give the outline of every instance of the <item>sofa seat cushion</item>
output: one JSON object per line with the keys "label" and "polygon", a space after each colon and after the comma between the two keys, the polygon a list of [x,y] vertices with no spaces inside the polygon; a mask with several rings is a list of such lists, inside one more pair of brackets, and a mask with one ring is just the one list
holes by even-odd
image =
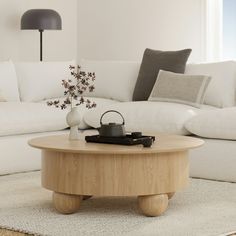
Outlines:
{"label": "sofa seat cushion", "polygon": [[[63,110],[52,107],[48,107],[46,104],[46,101],[39,103],[34,103],[12,102],[4,102],[0,103],[0,136],[14,135],[21,134],[25,134],[38,132],[42,132],[57,131],[62,130],[69,127],[66,122],[66,116],[69,110]],[[83,120],[83,116],[86,111],[85,105],[80,105],[79,109],[81,113],[81,120],[79,128],[82,129],[89,128],[89,126],[85,124]],[[115,103],[115,101],[103,99],[91,99],[95,101],[98,107],[109,104]]]}
{"label": "sofa seat cushion", "polygon": [[236,106],[231,108],[217,109],[210,111],[205,112],[198,115],[190,119],[185,125],[186,129],[190,132],[194,134],[202,137],[219,139],[223,139],[236,140]]}
{"label": "sofa seat cushion", "polygon": [[66,115],[66,111],[62,111],[55,108],[47,107],[47,105],[38,103],[32,103],[10,102],[6,102],[4,103],[0,103],[0,136],[22,134],[40,132],[52,131],[61,130],[67,128],[66,120],[65,119]]}
{"label": "sofa seat cushion", "polygon": [[[182,104],[162,102],[141,101],[139,102],[133,102],[119,103],[106,106],[101,109],[92,110],[87,112],[84,117],[85,122],[90,126],[96,128],[100,126],[100,118],[103,112],[110,110],[117,110],[124,116],[125,120],[125,127],[127,132],[138,131],[149,133],[161,132],[175,134],[186,135],[191,133],[184,127],[185,122],[197,114],[204,110],[211,109],[215,109],[212,107],[204,105],[202,109],[195,108],[187,105]],[[115,113],[108,113],[104,118],[104,123],[113,122],[121,122],[121,118]]]}

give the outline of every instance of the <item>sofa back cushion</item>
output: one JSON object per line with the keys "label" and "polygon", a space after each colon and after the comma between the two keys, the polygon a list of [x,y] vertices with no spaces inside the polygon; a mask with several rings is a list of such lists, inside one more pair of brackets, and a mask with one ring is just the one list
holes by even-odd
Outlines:
{"label": "sofa back cushion", "polygon": [[205,97],[205,102],[203,103],[210,105],[221,108],[234,106],[235,102],[235,91],[236,69],[236,62],[232,61],[227,61],[223,62],[210,63],[198,64],[187,64],[185,74],[193,74],[197,75],[199,74],[209,76],[212,78],[207,89]]}
{"label": "sofa back cushion", "polygon": [[96,76],[95,84],[95,88],[94,92],[90,93],[85,93],[85,96],[99,97],[104,98],[111,99],[119,101],[132,101],[132,96],[138,74],[140,63],[136,62],[118,61],[102,61],[84,60],[80,61],[81,70],[89,72],[95,72]]}
{"label": "sofa back cushion", "polygon": [[73,61],[65,61],[63,62],[27,62],[15,63],[17,76],[18,77],[20,94],[21,100],[27,102],[34,102],[41,101],[46,99],[55,98],[63,96],[64,90],[62,86],[62,80],[70,78],[70,73],[69,66],[76,63]]}
{"label": "sofa back cushion", "polygon": [[18,88],[17,82],[17,78],[14,65],[11,61],[8,61],[4,62],[0,62],[0,96],[2,101],[20,101]]}

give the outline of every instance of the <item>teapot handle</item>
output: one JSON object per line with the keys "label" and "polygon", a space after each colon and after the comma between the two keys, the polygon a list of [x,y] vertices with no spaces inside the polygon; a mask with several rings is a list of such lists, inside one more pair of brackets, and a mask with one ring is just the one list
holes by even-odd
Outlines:
{"label": "teapot handle", "polygon": [[125,123],[124,117],[123,117],[121,113],[115,110],[109,110],[105,112],[104,112],[101,117],[100,120],[100,125],[103,125],[102,120],[105,114],[112,112],[119,114],[122,118],[123,122],[122,125],[126,124]]}

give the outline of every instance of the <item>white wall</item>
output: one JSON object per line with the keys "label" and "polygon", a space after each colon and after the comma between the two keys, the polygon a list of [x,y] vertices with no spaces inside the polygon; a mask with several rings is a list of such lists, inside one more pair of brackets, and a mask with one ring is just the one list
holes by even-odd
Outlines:
{"label": "white wall", "polygon": [[20,60],[31,61],[35,61],[39,60],[39,32],[37,31],[20,30],[20,20],[23,13],[27,10],[33,8],[50,8],[58,11],[62,18],[63,27],[63,31],[44,31],[44,60],[70,60],[76,58],[77,50],[77,0],[67,0],[69,1],[61,0],[0,0],[0,60],[5,60],[10,58],[16,61]]}
{"label": "white wall", "polygon": [[141,60],[143,52],[146,47],[165,50],[176,50],[186,48],[192,48],[193,50],[190,61],[203,61],[205,58],[205,29],[204,25],[205,17],[204,0],[111,0],[78,0],[78,58],[101,59],[130,60]]}
{"label": "white wall", "polygon": [[38,31],[20,31],[20,18],[25,11],[31,8],[51,8],[56,10],[61,14],[63,22],[63,31],[44,31],[44,60],[69,60],[78,56],[78,58],[101,59],[126,60],[141,60],[143,52],[146,47],[165,50],[176,50],[189,47],[193,49],[190,61],[203,61],[205,57],[205,45],[204,8],[203,4],[204,0],[98,0],[4,0],[0,0],[0,60],[11,58],[14,60],[38,61],[39,57],[39,35]]}

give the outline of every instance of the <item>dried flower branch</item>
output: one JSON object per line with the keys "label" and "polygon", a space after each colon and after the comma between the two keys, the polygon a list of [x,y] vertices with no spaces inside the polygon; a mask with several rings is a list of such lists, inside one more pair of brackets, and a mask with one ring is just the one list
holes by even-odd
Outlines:
{"label": "dried flower branch", "polygon": [[77,72],[75,66],[70,65],[69,69],[70,69],[71,78],[67,80],[62,80],[62,85],[65,89],[64,93],[65,99],[65,100],[61,102],[58,100],[51,101],[47,102],[48,107],[49,106],[54,106],[57,108],[66,109],[70,105],[71,109],[75,106],[80,106],[78,105],[85,104],[86,108],[90,109],[96,107],[96,103],[92,102],[88,99],[84,99],[83,95],[85,91],[92,92],[93,92],[95,88],[94,83],[96,77],[95,74],[96,73],[81,71],[79,65],[77,68]]}

